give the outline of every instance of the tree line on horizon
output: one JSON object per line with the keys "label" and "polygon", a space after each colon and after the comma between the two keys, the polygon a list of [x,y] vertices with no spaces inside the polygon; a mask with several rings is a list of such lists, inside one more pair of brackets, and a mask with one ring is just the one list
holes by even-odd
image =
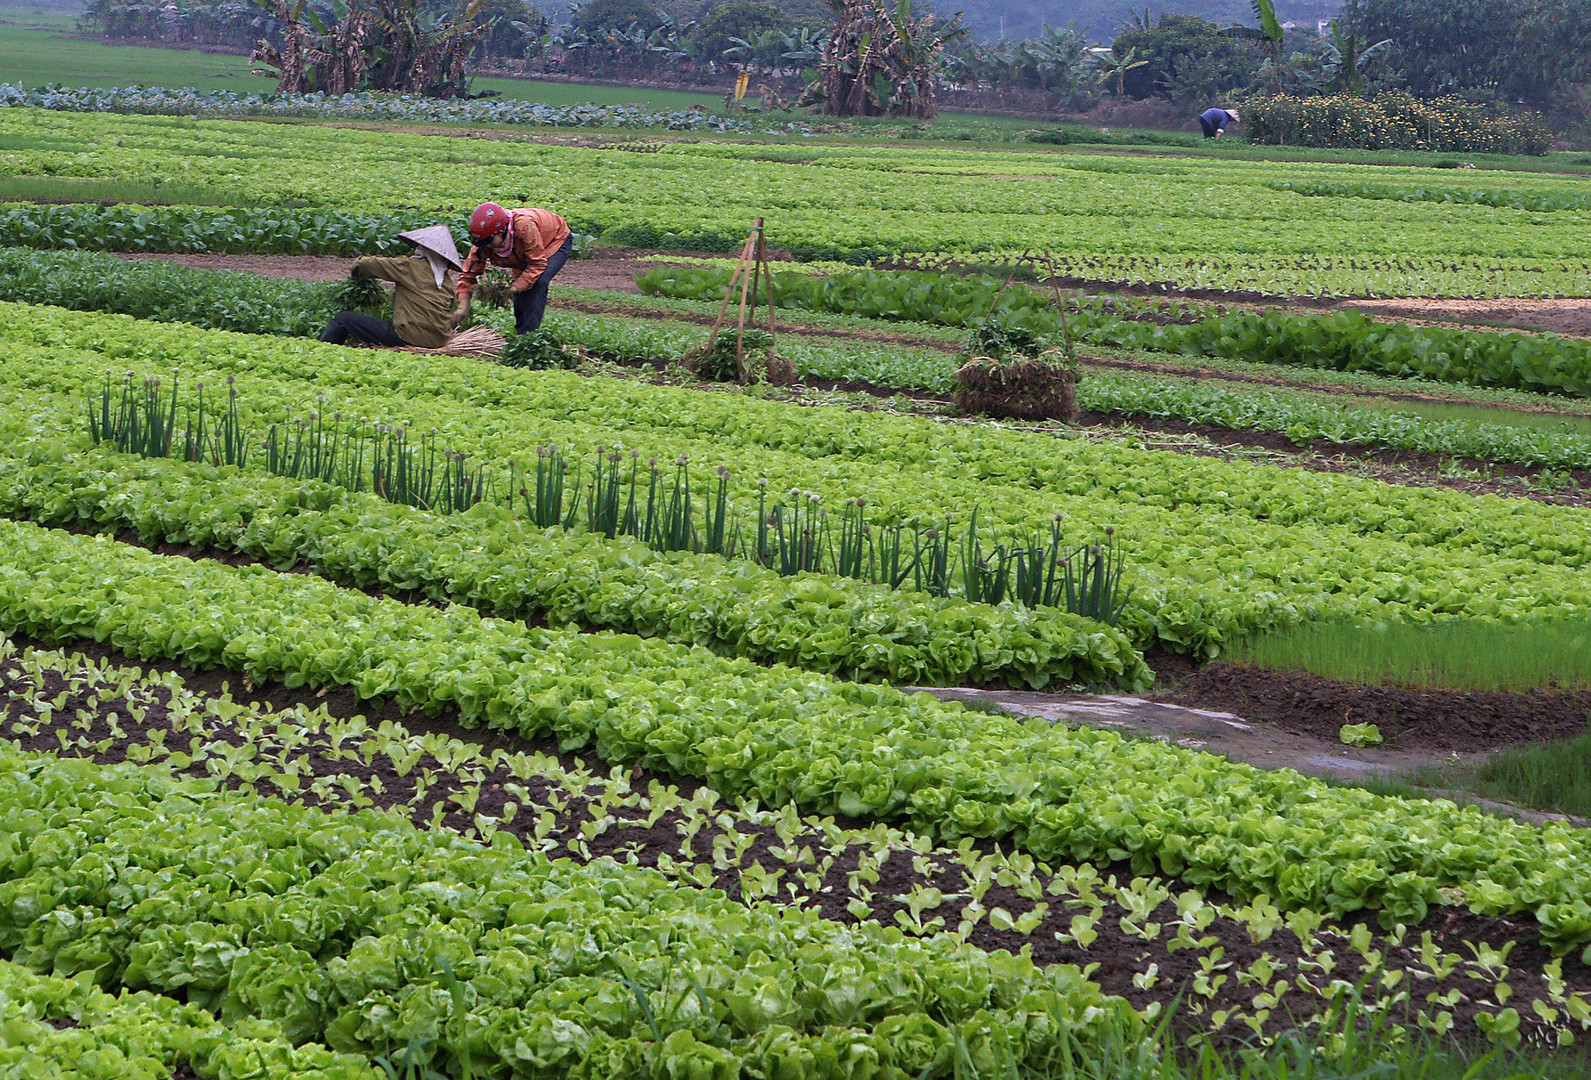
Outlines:
{"label": "tree line on horizon", "polygon": [[[1586,123],[1591,101],[1591,4],[1572,0],[1347,0],[1323,37],[1311,22],[1286,30],[1278,22],[1287,11],[1326,0],[1247,0],[1250,18],[1225,24],[1196,13],[1143,8],[1113,28],[1108,46],[1077,26],[1041,26],[1034,35],[1000,41],[977,35],[964,14],[943,0],[720,0],[592,0],[542,11],[530,0],[87,0],[84,24],[109,38],[212,45],[247,51],[289,91],[391,90],[442,97],[467,96],[473,73],[544,74],[688,86],[726,86],[745,71],[768,107],[813,105],[836,115],[930,116],[945,93],[963,105],[1039,112],[1086,111],[1102,100],[1162,101],[1183,109],[1257,93],[1303,95],[1405,91],[1419,97],[1454,96],[1503,111],[1540,111],[1562,129]],[[1231,7],[1246,0],[1189,0]],[[983,0],[962,1],[986,12]]]}

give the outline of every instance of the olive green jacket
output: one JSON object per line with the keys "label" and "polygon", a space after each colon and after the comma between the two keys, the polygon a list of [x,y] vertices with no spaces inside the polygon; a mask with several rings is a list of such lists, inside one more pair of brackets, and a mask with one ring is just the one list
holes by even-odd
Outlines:
{"label": "olive green jacket", "polygon": [[455,304],[454,292],[455,276],[451,270],[445,275],[442,287],[438,289],[430,263],[423,256],[393,257],[367,256],[357,260],[352,267],[352,275],[390,281],[396,285],[393,312],[393,326],[398,335],[411,345],[423,348],[440,348],[450,337],[449,319]]}

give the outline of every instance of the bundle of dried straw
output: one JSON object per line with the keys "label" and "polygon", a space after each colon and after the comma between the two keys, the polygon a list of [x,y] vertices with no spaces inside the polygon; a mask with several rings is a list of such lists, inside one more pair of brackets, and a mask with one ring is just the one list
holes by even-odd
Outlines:
{"label": "bundle of dried straw", "polygon": [[476,357],[486,359],[495,359],[500,356],[507,342],[506,337],[488,326],[477,325],[456,333],[442,347],[434,349],[410,348],[405,350],[421,354]]}

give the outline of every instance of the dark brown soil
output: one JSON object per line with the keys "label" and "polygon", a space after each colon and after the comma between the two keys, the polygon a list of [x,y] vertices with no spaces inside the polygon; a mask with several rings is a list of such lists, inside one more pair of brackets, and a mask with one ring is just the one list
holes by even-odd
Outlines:
{"label": "dark brown soil", "polygon": [[1591,714],[1591,690],[1462,691],[1362,685],[1336,682],[1302,672],[1271,670],[1220,660],[1198,671],[1178,670],[1156,658],[1152,665],[1167,688],[1155,694],[1156,699],[1182,705],[1232,712],[1247,720],[1270,723],[1294,733],[1334,743],[1343,724],[1374,723],[1388,742],[1398,748],[1473,753],[1517,744],[1555,741],[1585,734]]}
{"label": "dark brown soil", "polygon": [[354,259],[331,256],[198,254],[190,253],[170,253],[116,252],[117,257],[132,260],[157,260],[171,262],[187,268],[249,272],[269,277],[318,282],[328,282],[346,279]]}
{"label": "dark brown soil", "polygon": [[[1199,933],[1201,947],[1171,948],[1171,933],[1136,934],[1119,909],[1109,905],[1095,924],[1098,937],[1085,949],[1067,935],[1074,915],[1090,912],[1094,902],[1047,895],[1048,911],[1030,936],[980,921],[969,940],[983,949],[1030,950],[1035,962],[1098,965],[1092,976],[1107,992],[1120,994],[1139,1007],[1183,999],[1178,1023],[1185,1035],[1208,1027],[1210,1014],[1223,1008],[1250,1015],[1256,986],[1230,976],[1207,997],[1186,994],[1207,961],[1233,976],[1247,971],[1263,954],[1283,965],[1289,981],[1325,947],[1336,957],[1330,977],[1356,982],[1367,968],[1339,931],[1322,930],[1313,949],[1284,927],[1258,939],[1245,921],[1221,916]],[[0,662],[0,686],[8,692],[0,732],[15,738],[33,717],[29,690],[49,699],[65,694],[57,710],[89,721],[73,731],[85,739],[65,751],[52,729],[20,736],[20,746],[38,752],[90,756],[101,762],[121,762],[132,744],[147,742],[149,732],[170,731],[167,691],[141,692],[142,726],[130,725],[128,700],[51,671],[40,688],[32,686],[14,662]],[[199,672],[178,665],[141,663],[146,670],[177,672],[193,691],[213,695],[227,689],[235,701],[271,706],[323,706],[334,715],[398,721],[414,732],[436,732],[485,747],[555,754],[566,768],[580,768],[579,760],[548,742],[464,728],[453,713],[429,718],[354,699],[352,691],[256,686],[236,671]],[[470,817],[447,803],[464,785],[429,754],[401,775],[381,754],[366,762],[311,734],[303,745],[314,776],[353,776],[374,806],[406,806],[418,825],[469,829]],[[1550,956],[1531,924],[1440,908],[1404,940],[1415,942],[1427,928],[1440,947],[1467,955],[1463,941],[1514,942],[1508,979],[1527,1028],[1536,1024],[1528,1003],[1548,996],[1541,966]],[[673,810],[651,825],[610,829],[582,842],[581,827],[592,819],[584,799],[548,800],[557,852],[578,858],[635,857],[640,866],[656,866],[660,854],[681,854],[681,814]],[[966,907],[970,883],[960,866],[920,873],[910,853],[894,852],[878,867],[868,918],[892,926],[914,887],[932,884],[945,894],[944,904],[925,913],[955,926]],[[815,908],[826,918],[851,924],[849,874],[858,869],[864,847],[844,848],[814,888],[793,879],[779,900]],[[789,867],[773,849],[824,841],[818,832],[805,833],[788,846],[771,830],[740,823],[739,832],[757,835],[741,861],[716,871],[714,884],[737,897],[743,868],[755,863],[769,874]],[[1456,989],[1461,995],[1452,1009],[1461,1031],[1470,1031],[1491,985],[1462,966],[1447,979],[1419,982],[1419,992]],[[475,812],[500,819],[514,774],[496,764],[485,768]],[[1260,1023],[1267,1032],[1279,1032],[1318,1012],[1320,999],[1296,991]],[[555,790],[532,779],[518,781],[537,803],[501,827],[534,848],[542,798]],[[981,898],[986,910],[1001,907],[1017,918],[1033,910],[1035,901],[996,881]],[[1377,939],[1391,969],[1421,969],[1418,949]],[[712,865],[719,826],[707,825],[687,841],[696,863]],[[104,645],[73,641],[71,648],[95,660],[129,666],[130,658]],[[1564,973],[1571,990],[1591,990],[1591,970],[1570,956]],[[654,780],[692,792],[697,784],[637,771],[632,786],[642,791]],[[1145,921],[1173,924],[1178,917],[1175,904],[1167,899]],[[216,722],[205,736],[237,746],[244,737]],[[424,799],[412,806],[416,778],[430,772],[435,778]],[[1235,1019],[1219,1036],[1232,1042],[1250,1034]],[[1133,876],[1126,866],[1100,869],[1124,882]],[[645,821],[644,810],[617,810],[618,816]],[[291,797],[315,804],[312,794],[300,790]],[[1174,896],[1181,890],[1176,881],[1165,881]],[[1051,880],[1041,873],[1035,880],[1045,888]],[[430,809],[440,803],[444,811],[434,819]],[[1159,981],[1145,980],[1153,964]],[[334,800],[351,797],[334,787]]]}

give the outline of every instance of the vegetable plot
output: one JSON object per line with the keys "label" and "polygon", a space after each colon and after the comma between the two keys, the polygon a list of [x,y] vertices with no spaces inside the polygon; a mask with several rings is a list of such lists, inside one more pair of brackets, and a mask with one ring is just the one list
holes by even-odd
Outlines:
{"label": "vegetable plot", "polygon": [[[0,328],[9,353],[2,376],[13,387],[78,395],[133,357],[143,372],[167,374],[176,366],[216,386],[235,373],[255,432],[304,408],[339,411],[438,432],[445,445],[474,459],[533,461],[536,446],[555,443],[572,457],[624,443],[667,462],[686,452],[694,469],[728,468],[743,486],[729,495],[754,503],[759,477],[774,491],[815,491],[830,507],[867,492],[874,525],[911,524],[931,508],[965,521],[977,509],[981,527],[999,535],[1033,535],[1059,515],[1073,535],[1099,535],[1114,526],[1128,567],[1123,585],[1134,590],[1120,622],[1135,642],[1209,654],[1228,638],[1319,617],[1420,622],[1440,618],[1568,618],[1591,611],[1591,592],[1582,569],[1591,557],[1591,515],[1579,510],[1429,489],[1409,489],[1348,477],[1240,464],[1027,433],[830,409],[793,409],[783,404],[551,372],[525,373],[440,357],[413,358],[15,306]],[[317,387],[325,402],[304,400]]]}
{"label": "vegetable plot", "polygon": [[[787,270],[774,278],[775,303],[786,307],[972,327],[992,312],[1008,323],[1058,340],[1065,329],[1086,343],[1252,362],[1374,373],[1474,385],[1516,388],[1579,397],[1591,397],[1591,343],[1545,334],[1496,333],[1379,322],[1352,310],[1320,315],[1232,312],[1185,325],[1128,320],[1097,303],[1074,307],[1064,316],[1054,308],[1054,299],[1020,284],[1000,292],[1000,280],[918,272],[865,270],[816,280]],[[647,294],[704,300],[722,298],[730,273],[721,269],[660,267],[638,276],[637,283]]]}
{"label": "vegetable plot", "polygon": [[161,460],[126,460],[107,454],[46,460],[35,446],[26,455],[0,460],[0,512],[50,524],[136,530],[144,541],[187,543],[237,550],[283,567],[302,563],[343,584],[420,592],[437,601],[465,603],[493,616],[606,628],[711,648],[716,653],[854,677],[933,685],[1010,681],[1038,688],[1054,682],[1106,682],[1141,690],[1153,676],[1121,632],[1054,608],[996,607],[813,575],[789,578],[747,562],[681,552],[658,553],[640,542],[537,528],[501,506],[483,502],[462,515],[435,516],[314,481],[296,481]]}
{"label": "vegetable plot", "polygon": [[[502,200],[559,208],[575,230],[631,247],[734,252],[755,216],[767,216],[769,243],[802,258],[867,262],[912,256],[998,263],[1029,248],[1053,251],[1069,276],[1178,288],[1244,290],[1268,294],[1526,296],[1591,295],[1590,245],[1583,212],[1562,209],[1545,216],[1509,207],[1310,196],[1268,188],[1269,182],[1356,182],[1363,166],[1045,151],[749,141],[667,140],[637,149],[458,138],[313,125],[273,125],[180,117],[80,114],[0,108],[0,148],[0,173],[100,177],[238,191],[262,204],[394,214],[419,206],[439,220],[460,223],[480,196],[482,169],[503,178]],[[1574,178],[1487,172],[1485,189],[1549,197],[1577,190]],[[1377,173],[1387,183],[1431,184],[1434,170],[1392,166]]]}
{"label": "vegetable plot", "polygon": [[[841,1073],[907,1080],[961,1046],[1019,1067],[1065,1060],[1107,1034],[1133,1038],[1138,1020],[1121,999],[1108,999],[1071,967],[982,952],[947,936],[914,940],[869,924],[845,928],[794,908],[741,906],[714,892],[674,887],[657,873],[605,863],[577,867],[507,844],[484,846],[377,812],[337,815],[160,777],[155,771],[43,758],[0,748],[0,814],[13,825],[13,845],[51,857],[8,860],[0,875],[9,902],[0,913],[0,945],[22,964],[115,987],[146,988],[215,1009],[230,1028],[278,1030],[295,1040],[323,1040],[334,1049],[466,1077],[509,1071],[535,1078],[662,1074],[726,1079],[742,1073],[812,1077]],[[119,868],[113,882],[100,869],[107,858]]]}
{"label": "vegetable plot", "polygon": [[92,636],[136,657],[161,656],[202,667],[219,663],[263,681],[354,687],[362,698],[389,697],[408,707],[457,706],[463,719],[533,736],[555,734],[566,747],[591,745],[605,760],[703,779],[717,792],[820,813],[899,819],[937,838],[1007,837],[1045,862],[1131,860],[1141,873],[1154,869],[1241,897],[1265,893],[1281,906],[1342,913],[1376,908],[1383,924],[1418,924],[1434,904],[1463,905],[1483,914],[1533,911],[1545,940],[1561,952],[1591,942],[1591,909],[1583,895],[1591,854],[1583,831],[1555,822],[1535,827],[1445,803],[1385,798],[1282,771],[1266,772],[1164,744],[1130,741],[1115,733],[974,713],[927,697],[733,661],[641,639],[532,630],[458,608],[407,607],[304,577],[158,556],[114,542],[0,522],[0,628],[57,642]]}
{"label": "vegetable plot", "polygon": [[[879,823],[853,828],[750,801],[732,802],[703,786],[690,794],[626,767],[593,770],[579,760],[485,748],[435,731],[419,734],[390,719],[327,715],[326,708],[265,709],[245,690],[240,700],[197,693],[172,673],[113,666],[37,649],[9,653],[0,635],[0,686],[10,699],[10,721],[0,715],[0,738],[60,757],[148,762],[235,789],[332,810],[382,806],[432,830],[451,830],[501,846],[511,838],[549,856],[650,866],[680,887],[717,887],[749,906],[764,902],[809,907],[841,922],[869,920],[917,937],[954,936],[988,951],[1032,949],[1037,963],[1077,963],[1107,992],[1126,994],[1153,1021],[1177,1001],[1171,1024],[1178,1035],[1260,1038],[1302,1030],[1325,1037],[1342,1021],[1341,987],[1362,987],[1361,1006],[1434,1032],[1480,1032],[1504,1045],[1568,1035],[1591,1022],[1586,971],[1559,962],[1511,964],[1486,944],[1469,948],[1426,930],[1375,935],[1364,926],[1341,928],[1306,910],[1282,911],[1267,899],[1227,904],[1168,880],[1100,873],[1089,865],[1051,868],[1020,852],[963,843],[954,849]],[[70,731],[56,725],[75,714]]]}
{"label": "vegetable plot", "polygon": [[[1538,466],[1591,469],[1591,439],[1577,434],[1466,420],[1436,421],[1398,410],[1364,409],[1269,392],[1241,391],[1203,383],[1128,374],[1088,365],[1088,374],[1077,389],[1080,406],[1098,412],[1176,419],[1231,428],[1283,432],[1300,444],[1316,438]],[[0,294],[11,300],[125,314],[158,321],[178,321],[241,332],[316,337],[336,305],[328,304],[326,287],[147,262],[132,263],[86,251],[42,257],[29,250],[0,251]],[[821,343],[786,335],[780,345],[803,376],[864,381],[877,386],[950,392],[955,362],[945,350]],[[649,363],[676,357],[706,338],[698,325],[660,321],[630,321],[560,310],[551,313],[547,325],[562,339],[604,359]]]}

